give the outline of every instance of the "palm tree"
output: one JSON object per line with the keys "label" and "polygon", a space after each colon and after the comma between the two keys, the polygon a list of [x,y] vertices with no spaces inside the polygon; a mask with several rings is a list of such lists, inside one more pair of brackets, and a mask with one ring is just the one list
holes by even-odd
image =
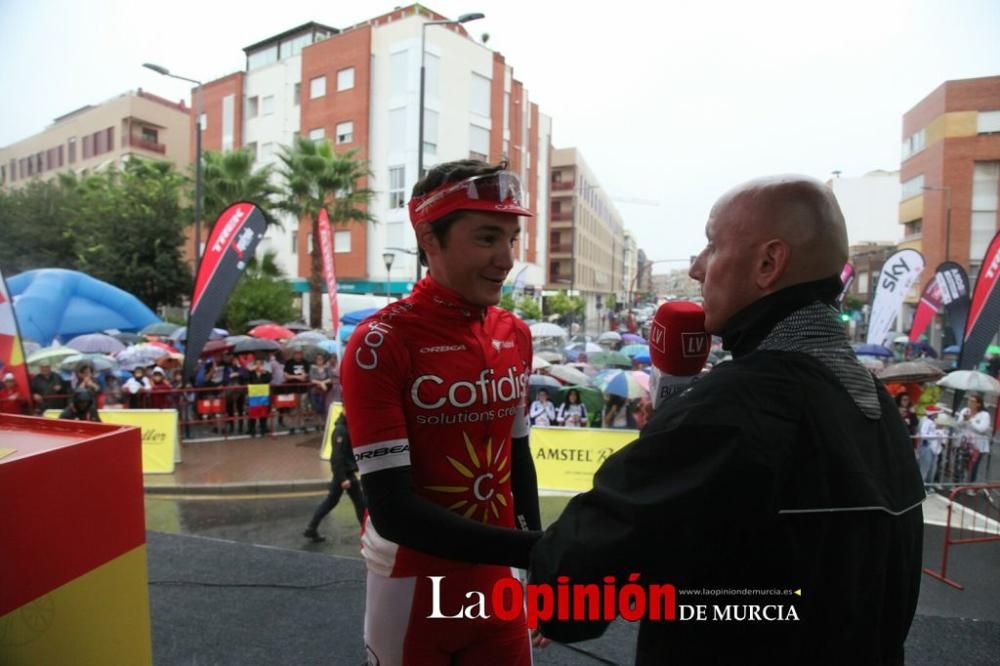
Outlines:
{"label": "palm tree", "polygon": [[318,219],[320,210],[325,208],[332,224],[344,226],[350,223],[364,223],[375,220],[368,211],[368,205],[373,194],[363,183],[371,175],[367,161],[355,158],[356,150],[340,153],[334,152],[328,140],[317,142],[299,136],[291,146],[282,147],[280,155],[282,166],[278,171],[284,178],[284,190],[277,207],[309,222],[312,229],[312,246],[310,276],[310,325],[314,328],[321,327],[322,309],[321,293],[323,285],[320,234]]}
{"label": "palm tree", "polygon": [[280,188],[273,183],[273,169],[270,164],[254,169],[255,158],[250,150],[241,150],[221,152],[207,151],[203,153],[202,190],[204,220],[210,233],[218,217],[228,206],[237,201],[250,201],[257,205],[266,218],[268,225],[282,226],[280,222],[273,214],[274,202],[280,193]]}

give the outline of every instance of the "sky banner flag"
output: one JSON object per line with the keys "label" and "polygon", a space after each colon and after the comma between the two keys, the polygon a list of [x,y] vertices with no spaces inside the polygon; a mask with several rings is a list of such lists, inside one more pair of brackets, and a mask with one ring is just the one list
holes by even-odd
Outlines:
{"label": "sky banner flag", "polygon": [[1000,232],[996,233],[984,255],[972,298],[970,311],[965,330],[965,336],[958,367],[963,370],[974,369],[983,358],[988,346],[1000,329],[1000,289],[997,284],[1000,273]]}
{"label": "sky banner flag", "polygon": [[967,274],[961,265],[951,261],[940,264],[925,287],[916,310],[912,327],[909,336],[910,342],[917,342],[938,313],[945,309],[957,344],[961,344],[964,334],[965,324],[968,313],[970,289]]}
{"label": "sky banner flag", "polygon": [[905,297],[925,266],[924,258],[920,252],[910,249],[903,249],[890,256],[882,266],[875,292],[866,341],[869,344],[881,345],[885,343],[885,339]]}
{"label": "sky banner flag", "polygon": [[333,339],[337,339],[339,324],[339,313],[337,303],[337,291],[334,258],[333,237],[329,218],[325,208],[321,208],[319,212],[319,225],[321,253],[324,279],[326,284],[329,302],[333,333]]}
{"label": "sky banner flag", "polygon": [[8,373],[13,374],[18,391],[30,408],[31,405],[31,393],[24,353],[12,299],[4,277],[0,270],[0,380]]}
{"label": "sky banner flag", "polygon": [[196,279],[189,313],[183,373],[184,379],[192,379],[199,356],[228,299],[265,232],[266,220],[263,214],[253,203],[238,201],[225,210],[217,219],[205,250]]}
{"label": "sky banner flag", "polygon": [[843,287],[836,301],[838,306],[842,304],[855,278],[855,270],[851,263],[846,263],[843,268],[840,276]]}

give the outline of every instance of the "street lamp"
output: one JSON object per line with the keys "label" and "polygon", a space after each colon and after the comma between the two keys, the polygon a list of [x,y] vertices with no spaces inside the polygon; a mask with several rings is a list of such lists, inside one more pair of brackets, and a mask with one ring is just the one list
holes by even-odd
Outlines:
{"label": "street lamp", "polygon": [[387,305],[389,301],[390,281],[391,267],[393,263],[395,255],[393,252],[385,252],[381,255],[385,264],[387,273],[385,289],[387,298]]}
{"label": "street lamp", "polygon": [[[429,21],[422,24],[421,31],[421,54],[418,120],[418,145],[417,168],[417,181],[423,176],[424,128],[425,84],[425,55],[426,27],[436,25],[457,25],[484,18],[485,14],[477,12],[460,15],[457,20],[447,20]],[[421,267],[419,257],[416,262],[416,279],[418,283],[421,278]]]}
{"label": "street lamp", "polygon": [[928,186],[923,186],[922,189],[926,191],[942,191],[945,193],[946,205],[946,227],[945,250],[945,262],[950,260],[951,211],[952,209],[951,202],[951,188],[947,186],[936,187]]}
{"label": "street lamp", "polygon": [[196,129],[195,136],[195,158],[196,162],[195,175],[195,237],[194,270],[196,276],[200,266],[201,249],[200,245],[201,211],[202,199],[201,195],[202,173],[202,125],[201,121],[202,109],[202,82],[197,80],[173,74],[167,68],[151,63],[143,63],[144,67],[164,76],[195,84],[197,93],[195,100]]}

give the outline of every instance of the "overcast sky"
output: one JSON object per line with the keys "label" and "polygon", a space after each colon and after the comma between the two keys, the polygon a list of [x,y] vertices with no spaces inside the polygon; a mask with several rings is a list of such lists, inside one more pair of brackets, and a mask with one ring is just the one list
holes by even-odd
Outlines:
{"label": "overcast sky", "polygon": [[[543,112],[552,117],[555,147],[578,147],[606,190],[616,197],[657,201],[658,206],[619,202],[617,207],[651,260],[685,259],[702,248],[704,220],[714,200],[730,186],[759,175],[797,171],[825,180],[834,169],[853,177],[875,169],[898,169],[902,114],[945,80],[1000,74],[1000,0],[725,2],[629,2],[429,0],[427,6],[449,17],[480,10],[487,18],[467,25],[472,36],[490,33],[489,47],[502,52]],[[35,134],[61,114],[138,87],[173,99],[188,98],[189,87],[140,68],[144,61],[159,63],[180,74],[208,81],[244,67],[242,47],[310,20],[342,28],[388,11],[404,2],[306,0],[222,2],[182,0],[155,3],[137,0],[0,0],[0,92],[0,146]],[[679,266],[663,263],[654,272]]]}

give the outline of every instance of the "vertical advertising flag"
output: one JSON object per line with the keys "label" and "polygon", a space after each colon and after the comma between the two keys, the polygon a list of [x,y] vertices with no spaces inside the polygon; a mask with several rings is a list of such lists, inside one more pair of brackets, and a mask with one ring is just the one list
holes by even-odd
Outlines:
{"label": "vertical advertising flag", "polygon": [[842,289],[836,301],[837,305],[840,306],[845,298],[855,278],[855,270],[851,263],[846,263],[843,268],[840,276],[842,284]]}
{"label": "vertical advertising flag", "polygon": [[920,299],[909,336],[910,342],[917,342],[935,316],[943,309],[947,314],[956,341],[960,344],[964,336],[965,323],[968,315],[970,290],[967,274],[959,264],[948,261],[939,265],[934,274],[925,287]]}
{"label": "vertical advertising flag", "polygon": [[266,220],[262,212],[251,202],[236,202],[225,210],[217,219],[202,257],[192,296],[188,320],[183,376],[188,380],[193,377],[197,360],[218,318],[264,233],[266,228]]}
{"label": "vertical advertising flag", "polygon": [[337,304],[337,293],[332,230],[327,212],[324,207],[319,213],[319,226],[321,251],[323,271],[323,276],[326,284],[329,302],[333,333],[333,338],[337,339],[339,324],[339,314]]}
{"label": "vertical advertising flag", "polygon": [[983,358],[990,342],[997,334],[1000,329],[1000,290],[997,286],[997,279],[1000,274],[1000,231],[992,240],[983,258],[973,294],[958,367],[963,370],[974,369]]}
{"label": "vertical advertising flag", "polygon": [[2,377],[9,373],[13,374],[18,393],[22,396],[25,405],[30,409],[32,403],[30,386],[21,338],[10,293],[3,275],[0,270],[0,382],[2,382]]}
{"label": "vertical advertising flag", "polygon": [[910,249],[903,249],[890,256],[882,266],[875,292],[866,341],[869,344],[882,345],[905,297],[925,266],[924,258],[920,252]]}

